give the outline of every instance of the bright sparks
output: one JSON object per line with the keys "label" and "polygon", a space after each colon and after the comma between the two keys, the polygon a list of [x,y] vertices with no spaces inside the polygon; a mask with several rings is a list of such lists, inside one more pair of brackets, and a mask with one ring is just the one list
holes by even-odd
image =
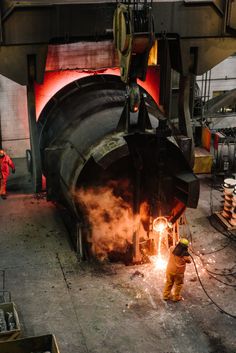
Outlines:
{"label": "bright sparks", "polygon": [[156,256],[152,256],[151,262],[153,263],[155,271],[156,270],[165,270],[167,265],[167,261],[162,257],[161,252],[161,246],[163,238],[167,236],[167,232],[164,232],[167,230],[168,226],[168,222],[166,218],[164,217],[157,217],[153,222],[153,230],[157,233],[156,236],[157,254]]}
{"label": "bright sparks", "polygon": [[151,260],[154,266],[155,270],[165,270],[167,265],[167,261],[164,259],[159,255],[157,256],[152,256]]}
{"label": "bright sparks", "polygon": [[157,217],[153,222],[153,227],[154,231],[158,232],[156,233],[161,233],[165,230],[167,229],[168,225],[167,219],[164,217]]}

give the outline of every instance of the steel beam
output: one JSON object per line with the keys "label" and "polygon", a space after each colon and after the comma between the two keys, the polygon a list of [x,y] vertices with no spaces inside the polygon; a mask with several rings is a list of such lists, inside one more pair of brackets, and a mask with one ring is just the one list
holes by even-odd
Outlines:
{"label": "steel beam", "polygon": [[[1,2],[3,28],[4,28],[3,44],[8,45],[59,42],[59,43],[88,38],[93,39],[104,39],[104,37],[112,37],[113,19],[114,11],[117,5],[114,1],[105,2],[79,1],[46,1],[10,1],[8,8]],[[235,28],[236,8],[235,4],[232,0],[220,1],[183,1],[152,2],[152,10],[154,21],[154,29],[157,37],[162,36],[163,32],[167,37],[190,38],[219,38],[232,36],[232,32]]]}
{"label": "steel beam", "polygon": [[186,76],[180,75],[179,90],[180,88],[179,99],[179,129],[181,134],[190,138],[192,142],[192,145],[190,150],[190,154],[188,160],[189,163],[191,167],[193,167],[194,161],[193,148],[194,150],[194,143],[191,119],[190,110],[190,94],[191,88],[190,90],[191,82],[191,75]]}
{"label": "steel beam", "polygon": [[5,76],[14,81],[22,85],[26,85],[29,83],[28,78],[28,63],[27,58],[33,54],[35,58],[35,80],[39,83],[43,82],[45,68],[46,64],[47,50],[47,45],[39,45],[24,45],[4,46],[0,46],[0,73]]}
{"label": "steel beam", "polygon": [[[1,43],[0,62],[0,73],[21,84],[27,84],[26,68],[28,55],[36,54],[39,59],[36,65],[37,72],[36,81],[40,83],[44,72],[44,59],[41,52],[49,43],[67,43],[83,41],[102,41],[113,38],[113,16],[117,5],[115,1],[106,2],[102,1],[56,0],[19,1],[9,0],[1,0],[0,5],[0,13],[1,17],[0,24]],[[152,1],[152,8],[155,37],[161,41],[167,40],[170,48],[171,67],[186,76],[189,72],[199,76],[235,52],[236,44],[236,6],[234,0],[194,1]],[[35,49],[37,45],[39,49],[40,53]]]}
{"label": "steel beam", "polygon": [[33,169],[32,173],[34,192],[40,192],[42,189],[42,176],[41,159],[39,147],[39,140],[37,127],[36,122],[35,96],[34,87],[35,74],[36,74],[35,56],[32,55],[28,57],[28,70],[29,82],[27,86],[27,96],[28,116],[29,122],[30,138],[32,158],[32,165]]}
{"label": "steel beam", "polygon": [[6,12],[2,14],[2,24],[4,29],[3,38],[3,44],[8,45],[52,43],[65,43],[87,39],[94,40],[103,39],[108,37],[112,38],[112,28],[113,16],[116,4],[75,4],[71,3],[59,5],[52,5],[46,1],[44,5],[38,6],[32,4],[23,6],[15,5],[10,12]]}

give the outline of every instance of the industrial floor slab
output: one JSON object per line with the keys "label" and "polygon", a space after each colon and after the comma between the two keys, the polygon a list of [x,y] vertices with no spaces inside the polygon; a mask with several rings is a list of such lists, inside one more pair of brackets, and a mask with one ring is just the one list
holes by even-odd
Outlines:
{"label": "industrial floor slab", "polygon": [[[187,210],[187,218],[189,223],[188,236],[192,238],[192,246],[193,254],[203,287],[199,283],[193,263],[188,266],[183,294],[184,300],[177,303],[162,301],[162,292],[164,281],[164,270],[157,270],[153,263],[136,266],[127,266],[120,264],[97,264],[84,262],[79,263],[73,250],[66,230],[57,207],[53,203],[47,202],[43,194],[37,195],[32,193],[30,175],[26,172],[25,159],[17,159],[16,164],[16,174],[11,176],[8,183],[8,199],[0,201],[0,270],[4,270],[6,278],[5,288],[11,292],[12,300],[17,306],[23,337],[43,335],[49,333],[55,335],[61,353],[221,353],[236,353],[235,331],[236,327],[236,243],[228,233],[224,235],[211,226],[208,218],[212,211],[222,208],[221,192],[211,188],[211,177],[201,177],[201,192],[198,210]],[[212,303],[206,293],[213,299]],[[222,312],[220,308],[231,315]]]}

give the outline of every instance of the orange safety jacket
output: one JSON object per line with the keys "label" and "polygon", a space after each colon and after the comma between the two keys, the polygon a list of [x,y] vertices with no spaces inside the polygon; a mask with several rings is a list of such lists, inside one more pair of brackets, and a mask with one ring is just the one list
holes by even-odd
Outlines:
{"label": "orange safety jacket", "polygon": [[6,154],[1,158],[0,168],[1,166],[1,175],[3,179],[6,179],[9,175],[9,168],[10,166],[13,171],[15,168],[15,166],[13,162],[10,157]]}
{"label": "orange safety jacket", "polygon": [[171,246],[169,250],[170,252],[169,258],[167,266],[166,272],[176,274],[184,274],[186,267],[186,263],[191,263],[191,259],[190,256],[177,256],[173,254],[174,246]]}

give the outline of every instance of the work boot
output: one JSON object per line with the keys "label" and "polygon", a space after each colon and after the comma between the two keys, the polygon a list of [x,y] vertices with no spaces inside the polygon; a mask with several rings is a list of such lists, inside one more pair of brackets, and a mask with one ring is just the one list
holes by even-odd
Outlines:
{"label": "work boot", "polygon": [[174,299],[172,297],[172,295],[168,295],[170,296],[163,296],[163,300],[165,301]]}
{"label": "work boot", "polygon": [[176,302],[184,300],[185,299],[181,296],[177,296],[179,297],[174,297],[173,296],[172,301]]}
{"label": "work boot", "polygon": [[7,197],[4,193],[2,196],[1,194],[1,198],[5,200]]}

